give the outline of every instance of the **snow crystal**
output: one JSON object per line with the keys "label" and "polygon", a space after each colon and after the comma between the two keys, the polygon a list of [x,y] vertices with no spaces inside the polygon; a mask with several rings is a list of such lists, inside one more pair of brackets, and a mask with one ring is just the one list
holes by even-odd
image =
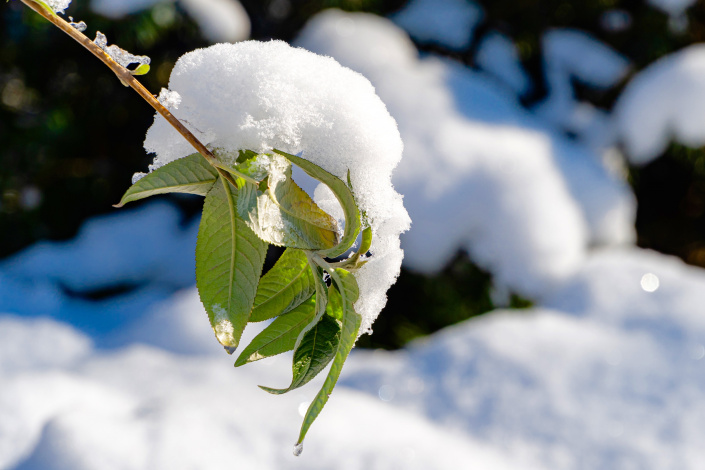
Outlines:
{"label": "snow crystal", "polygon": [[[515,96],[504,87],[495,85],[486,75],[432,56],[420,60],[410,39],[389,21],[369,14],[350,14],[329,9],[311,19],[297,39],[297,44],[319,53],[331,56],[369,78],[397,121],[405,144],[404,157],[394,175],[394,185],[405,195],[404,203],[413,218],[424,221],[402,236],[406,266],[429,272],[441,269],[460,248],[468,249],[476,262],[492,271],[496,281],[528,294],[537,295],[551,282],[570,273],[580,265],[591,243],[620,243],[632,240],[635,205],[626,183],[611,178],[600,165],[598,156],[557,133],[546,132],[544,124],[522,109]],[[384,54],[375,52],[375,44],[385,43]],[[337,26],[347,18],[347,28],[343,34]]]}
{"label": "snow crystal", "polygon": [[72,0],[45,0],[45,3],[56,13],[64,13],[64,10],[68,8]]}
{"label": "snow crystal", "polygon": [[[403,9],[391,16],[392,21],[404,29],[415,39],[424,43],[434,43],[443,45],[451,49],[459,50],[464,49],[470,45],[475,27],[482,21],[484,15],[482,9],[474,2],[466,0],[411,0]],[[341,18],[341,22],[346,21]]]}
{"label": "snow crystal", "polygon": [[124,50],[116,45],[107,46],[107,37],[99,31],[97,31],[94,41],[95,44],[102,49],[114,60],[121,66],[126,68],[133,63],[140,64],[150,64],[151,60],[148,56],[136,56]]}
{"label": "snow crystal", "polygon": [[[386,291],[398,275],[402,254],[399,244],[399,234],[410,226],[408,216],[402,205],[401,196],[395,192],[390,182],[392,171],[401,158],[402,145],[396,125],[367,79],[332,60],[292,46],[280,41],[262,42],[249,41],[237,44],[221,44],[189,53],[180,58],[172,71],[169,88],[182,96],[179,116],[201,141],[210,146],[233,152],[246,148],[261,153],[277,148],[292,154],[303,152],[302,156],[345,180],[348,170],[356,200],[370,221],[373,232],[372,252],[376,255],[356,274],[361,293],[355,309],[363,316],[362,330],[367,331],[386,301]],[[145,148],[156,155],[154,164],[158,166],[191,154],[194,149],[158,114],[146,137]]]}
{"label": "snow crystal", "polygon": [[705,144],[705,45],[700,44],[688,47],[660,59],[636,75],[627,85],[615,105],[615,114],[619,134],[626,148],[628,158],[634,164],[645,164],[663,153],[672,139],[690,147],[698,147]]}
{"label": "snow crystal", "polygon": [[[233,42],[243,40],[249,37],[251,27],[249,18],[244,8],[237,0],[179,0],[180,5],[194,20],[198,24],[204,38],[213,42]],[[148,9],[162,2],[162,0],[91,0],[91,9],[97,13],[110,18],[117,19],[144,9]]]}
{"label": "snow crystal", "polygon": [[157,99],[164,106],[169,109],[177,109],[181,102],[181,96],[176,92],[172,91],[162,88]]}

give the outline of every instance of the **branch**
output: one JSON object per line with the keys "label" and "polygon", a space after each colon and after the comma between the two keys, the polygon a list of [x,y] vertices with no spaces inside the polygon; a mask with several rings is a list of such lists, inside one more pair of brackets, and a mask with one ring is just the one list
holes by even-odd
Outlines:
{"label": "branch", "polygon": [[132,88],[160,114],[212,165],[216,160],[215,156],[166,108],[131,74],[129,70],[119,64],[114,60],[102,49],[82,33],[57,15],[51,15],[41,6],[32,0],[20,0],[27,6],[39,14],[64,32],[84,47],[99,59],[115,73],[122,83]]}

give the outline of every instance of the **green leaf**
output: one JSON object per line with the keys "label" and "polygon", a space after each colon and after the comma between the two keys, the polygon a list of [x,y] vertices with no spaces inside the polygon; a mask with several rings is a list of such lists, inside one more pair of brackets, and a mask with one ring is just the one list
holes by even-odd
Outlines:
{"label": "green leaf", "polygon": [[150,70],[150,65],[148,64],[141,64],[134,70],[130,71],[131,74],[137,76],[143,75],[147,74]]}
{"label": "green leaf", "polygon": [[325,250],[335,246],[338,242],[337,223],[330,215],[320,209],[305,191],[300,188],[291,178],[291,164],[285,159],[276,155],[271,157],[273,161],[271,165],[266,189],[261,191],[261,187],[248,181],[240,191],[238,202],[238,211],[240,215],[260,238],[272,244],[309,250]]}
{"label": "green leaf", "polygon": [[200,154],[196,153],[189,156],[171,162],[146,175],[129,188],[116,207],[121,207],[127,203],[154,195],[175,192],[195,194],[205,196],[218,178],[218,171],[212,166]]}
{"label": "green leaf", "polygon": [[231,354],[238,345],[242,332],[247,324],[254,300],[268,245],[257,237],[236,214],[236,198],[232,185],[222,178],[218,181],[206,195],[196,249],[196,281],[201,300],[207,312],[218,340]]}
{"label": "green leaf", "polygon": [[334,357],[340,340],[341,326],[339,322],[328,315],[323,315],[317,324],[303,336],[302,341],[296,349],[294,354],[293,371],[293,377],[291,385],[285,389],[276,389],[260,386],[264,390],[273,394],[282,394],[300,387],[306,384],[325,368]]}
{"label": "green leaf", "polygon": [[295,346],[299,335],[304,328],[312,322],[316,315],[316,307],[315,296],[311,296],[308,300],[289,312],[278,317],[272,323],[253,339],[251,343],[246,347],[235,362],[236,367],[268,357],[292,350]]}
{"label": "green leaf", "polygon": [[308,175],[325,184],[331,189],[340,203],[344,211],[345,217],[345,228],[343,236],[335,247],[320,250],[319,254],[324,257],[333,258],[337,257],[345,253],[354,243],[358,235],[361,228],[361,220],[360,213],[351,190],[342,180],[326,171],[317,165],[308,161],[303,158],[275,149],[273,151],[283,156],[304,170]]}
{"label": "green leaf", "polygon": [[340,322],[335,318],[331,309],[336,303],[334,299],[336,292],[335,287],[328,292],[321,276],[316,275],[316,314],[313,320],[300,333],[296,342],[292,368],[292,383],[285,389],[276,389],[260,386],[264,390],[273,394],[282,394],[300,387],[306,384],[313,378],[333,359],[340,334],[341,328]]}
{"label": "green leaf", "polygon": [[344,364],[357,339],[361,322],[361,316],[354,309],[354,303],[360,295],[356,280],[352,274],[339,268],[330,273],[341,296],[342,318],[342,329],[335,353],[335,357],[323,386],[309,407],[304,418],[297,444],[301,445],[308,430],[325,405],[339,377]]}
{"label": "green leaf", "polygon": [[38,5],[48,13],[53,16],[58,16],[54,10],[45,2],[42,0],[33,0],[35,4],[37,4]]}
{"label": "green leaf", "polygon": [[271,270],[261,278],[257,291],[249,321],[254,322],[266,320],[287,312],[293,309],[312,296],[315,290],[313,275],[309,267],[308,260],[304,252],[297,249],[287,248]]}

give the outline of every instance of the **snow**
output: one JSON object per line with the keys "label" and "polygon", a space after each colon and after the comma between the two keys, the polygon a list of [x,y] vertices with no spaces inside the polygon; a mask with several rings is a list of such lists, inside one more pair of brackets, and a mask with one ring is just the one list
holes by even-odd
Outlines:
{"label": "snow", "polygon": [[164,88],[162,88],[159,93],[158,100],[162,105],[169,109],[177,109],[181,102],[181,96],[176,92],[170,91]]}
{"label": "snow", "polygon": [[607,113],[586,102],[579,102],[576,98],[572,82],[573,78],[590,87],[598,89],[607,89],[615,85],[624,78],[630,67],[627,59],[587,33],[570,29],[555,29],[545,32],[542,40],[542,48],[549,94],[547,98],[535,107],[535,113],[558,128],[575,134],[594,148],[602,148],[613,142],[612,125]]}
{"label": "snow", "polygon": [[[422,43],[432,43],[441,45],[450,49],[461,50],[467,48],[471,43],[476,26],[482,21],[484,14],[480,6],[470,0],[411,0],[404,8],[390,17],[394,22],[409,33],[413,38]],[[346,18],[340,18],[339,24],[343,27],[346,22]]]}
{"label": "snow", "polygon": [[522,95],[530,91],[531,87],[529,76],[523,68],[520,62],[517,48],[509,37],[495,31],[492,31],[484,36],[479,44],[475,59],[477,66],[489,73],[505,84],[514,92],[518,95]]}
{"label": "snow", "polygon": [[133,63],[142,64],[150,64],[151,61],[149,57],[145,56],[135,56],[115,45],[107,46],[107,39],[105,35],[97,30],[96,37],[93,42],[110,56],[115,61],[123,67],[127,67]]}
{"label": "snow", "polygon": [[695,2],[695,0],[647,0],[649,4],[667,13],[673,17],[678,17],[684,14],[686,10],[692,6]]}
{"label": "snow", "polygon": [[69,7],[71,0],[46,0],[46,4],[50,7],[53,12],[63,14],[65,9]]}
{"label": "snow", "polygon": [[[408,37],[386,19],[366,14],[351,14],[330,10],[313,17],[295,43],[315,52],[331,56],[369,78],[397,121],[405,146],[403,159],[394,174],[394,185],[405,197],[405,204],[413,220],[424,221],[402,236],[406,266],[427,272],[440,270],[461,247],[467,249],[476,262],[493,273],[498,284],[533,297],[540,296],[552,283],[577,269],[592,244],[626,243],[633,240],[634,200],[625,183],[609,174],[601,165],[599,156],[554,130],[521,107],[515,95],[483,73],[475,72],[450,61],[433,56],[420,59]],[[346,18],[347,29],[342,34],[337,26]]]}
{"label": "snow", "polygon": [[[355,274],[361,293],[355,309],[363,318],[361,330],[366,332],[386,302],[386,292],[398,275],[402,257],[398,235],[409,228],[409,220],[400,196],[391,185],[391,173],[401,158],[402,144],[395,122],[367,79],[334,61],[279,41],[262,42],[250,41],[236,44],[220,44],[188,53],[178,60],[171,74],[169,88],[182,96],[178,116],[204,144],[231,152],[246,148],[258,152],[269,152],[274,148],[293,154],[299,154],[346,182],[348,173],[359,209],[365,212],[373,232],[371,251],[375,255]],[[154,165],[159,166],[192,153],[193,149],[158,113],[145,141],[145,149],[156,154]]]}
{"label": "snow", "polygon": [[[515,290],[531,295],[537,306],[527,310],[499,310],[423,338],[396,352],[354,350],[328,405],[311,430],[302,456],[291,456],[301,416],[321,381],[278,398],[261,392],[255,385],[283,385],[291,372],[288,356],[278,356],[235,370],[218,344],[192,283],[197,220],[183,221],[175,208],[160,200],[89,221],[71,242],[42,242],[0,264],[0,469],[209,469],[235,465],[247,469],[446,469],[450,468],[579,470],[668,469],[696,470],[703,466],[705,431],[705,271],[668,256],[633,247],[634,199],[626,185],[605,166],[606,157],[619,159],[618,151],[606,147],[618,135],[633,163],[644,163],[658,155],[672,138],[688,145],[701,145],[700,80],[701,46],[690,46],[632,77],[612,114],[600,110],[604,126],[617,126],[612,137],[570,139],[549,115],[521,107],[506,68],[511,54],[488,54],[474,71],[432,55],[421,58],[404,32],[383,18],[327,11],[310,21],[297,41],[366,75],[397,121],[405,151],[393,180],[416,224],[402,239],[407,265],[428,272],[438,269],[461,247],[469,250],[473,260],[491,271],[498,291]],[[609,87],[623,78],[624,62],[594,39],[563,29],[556,37],[568,41],[547,53],[547,72],[559,69],[563,86],[570,76],[596,87]],[[304,138],[305,128],[326,131],[325,112],[286,94],[285,112],[303,114],[298,126],[285,126],[287,113],[275,115],[291,151],[327,148]],[[229,93],[234,81],[226,74],[208,76],[227,81],[226,94],[205,103],[219,113],[245,99]],[[170,87],[184,96],[178,113],[196,113],[194,98],[203,96],[209,83],[185,94],[174,75]],[[235,130],[247,143],[272,141],[253,114],[250,127]],[[355,176],[375,182],[376,159],[387,169],[385,185],[399,154],[369,157],[369,173]],[[331,193],[319,187],[314,197],[338,218]],[[204,132],[231,131],[231,123],[202,120]],[[265,325],[248,325],[243,342],[249,342]],[[179,157],[180,148],[166,145],[158,156]],[[372,92],[365,79],[345,70],[344,75]],[[569,88],[562,88],[572,109],[580,106]],[[368,123],[388,133],[392,119]],[[366,132],[359,147],[370,146],[378,134]],[[614,66],[597,74],[587,63]],[[310,86],[324,95],[332,91],[314,81]],[[351,150],[336,139],[336,156]],[[312,154],[334,170],[338,162]],[[88,294],[112,290],[104,299]],[[262,66],[251,56],[250,70]],[[347,98],[334,104],[348,110]],[[307,77],[293,66],[294,78]],[[407,221],[390,223],[396,230]],[[257,99],[270,97],[265,88]],[[398,154],[401,145],[388,143]]]}
{"label": "snow", "polygon": [[615,106],[616,126],[631,163],[646,164],[664,152],[671,140],[693,147],[703,146],[705,140],[705,45],[692,45],[658,60],[639,73],[628,83]]}
{"label": "snow", "polygon": [[180,0],[182,6],[199,26],[205,39],[213,43],[222,42],[237,42],[247,39],[250,34],[250,20],[243,6],[237,0]]}
{"label": "snow", "polygon": [[[243,6],[236,0],[179,0],[180,4],[199,26],[205,39],[212,42],[235,42],[248,39],[251,27],[249,18]],[[117,19],[150,8],[162,2],[162,0],[92,0],[90,6],[94,12],[112,19]]]}
{"label": "snow", "polygon": [[[375,394],[389,383],[396,387],[392,403],[403,409],[414,410],[458,432],[466,432],[522,462],[521,468],[580,469],[624,469],[699,468],[705,454],[700,444],[705,437],[703,396],[705,343],[705,309],[702,304],[705,275],[701,269],[686,267],[681,261],[635,248],[600,251],[541,307],[526,311],[497,311],[483,318],[451,327],[398,353],[359,352],[342,384]],[[656,292],[643,291],[639,283],[644,272],[657,273],[663,282]],[[415,377],[423,379],[423,392],[408,386]]]}

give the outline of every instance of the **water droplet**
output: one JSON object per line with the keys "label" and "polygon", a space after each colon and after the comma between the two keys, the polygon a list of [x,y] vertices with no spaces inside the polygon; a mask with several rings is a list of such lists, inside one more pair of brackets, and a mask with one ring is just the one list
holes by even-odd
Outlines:
{"label": "water droplet", "polygon": [[293,452],[294,456],[300,456],[303,450],[303,443],[297,443],[293,448]]}
{"label": "water droplet", "polygon": [[132,177],[132,184],[134,184],[147,175],[146,173],[140,172],[136,172],[138,173],[134,173]]}
{"label": "water droplet", "polygon": [[651,273],[647,273],[642,276],[640,283],[643,290],[647,292],[652,292],[656,291],[659,287],[660,283],[659,278],[655,274]]}
{"label": "water droplet", "polygon": [[225,346],[224,347],[224,348],[227,353],[231,355],[236,351],[237,347]]}
{"label": "water droplet", "polygon": [[701,344],[698,345],[692,349],[691,356],[694,360],[700,360],[704,358],[705,358],[705,347]]}

